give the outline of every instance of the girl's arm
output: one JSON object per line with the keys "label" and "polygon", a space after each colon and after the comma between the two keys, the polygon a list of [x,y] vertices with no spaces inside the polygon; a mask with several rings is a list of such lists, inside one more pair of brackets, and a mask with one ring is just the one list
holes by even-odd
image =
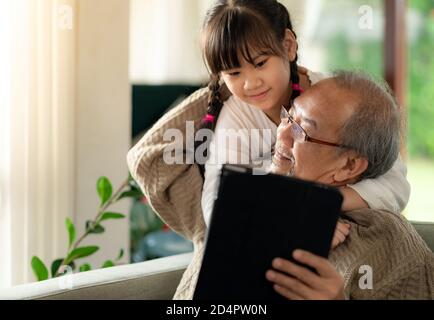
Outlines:
{"label": "girl's arm", "polygon": [[344,211],[349,211],[369,207],[373,209],[390,211],[396,213],[402,212],[408,203],[410,194],[410,185],[406,178],[407,172],[406,166],[399,157],[390,170],[383,175],[374,179],[369,179],[361,181],[353,185],[348,185],[347,187],[341,188],[344,198],[342,209]]}
{"label": "girl's arm", "polygon": [[[202,193],[201,203],[205,224],[209,226],[214,203],[217,197],[220,178],[220,174],[222,165],[227,163],[248,165],[250,162],[250,152],[248,130],[247,128],[248,124],[241,121],[243,116],[238,114],[232,109],[223,107],[219,117],[218,123],[211,143],[209,147],[209,157],[205,166],[205,178]],[[237,134],[239,140],[234,144],[229,142],[227,138],[229,131],[227,130],[231,130],[231,134]]]}

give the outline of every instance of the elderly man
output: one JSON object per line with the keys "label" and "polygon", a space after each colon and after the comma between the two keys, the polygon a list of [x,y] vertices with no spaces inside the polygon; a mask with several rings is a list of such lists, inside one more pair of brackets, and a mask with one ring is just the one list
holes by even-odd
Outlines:
{"label": "elderly man", "polygon": [[[349,72],[339,72],[332,78],[321,81],[297,98],[289,112],[282,108],[282,122],[278,130],[278,139],[273,160],[273,170],[277,173],[293,175],[299,178],[318,182],[339,187],[364,179],[375,178],[388,170],[399,155],[400,127],[399,112],[394,99],[387,90],[362,74]],[[343,219],[353,226],[347,241],[331,252],[328,260],[300,250],[293,251],[293,259],[314,268],[317,273],[281,258],[274,259],[272,265],[265,275],[279,294],[290,299],[434,299],[434,255],[403,216],[388,212],[366,209],[344,213]]]}
{"label": "elderly man", "polygon": [[[342,73],[329,80],[325,80],[315,85],[298,98],[290,112],[291,119],[285,115],[284,123],[279,128],[277,150],[274,159],[275,170],[279,173],[292,173],[301,178],[338,186],[353,183],[359,179],[372,178],[388,170],[398,155],[399,147],[399,114],[393,98],[379,86],[364,76],[352,73]],[[345,242],[332,251],[328,261],[305,252],[294,252],[295,259],[316,268],[318,275],[278,258],[266,275],[279,293],[291,299],[342,298],[362,299],[367,298],[424,299],[434,299],[434,256],[416,232],[403,217],[392,213],[366,209],[347,213],[342,219],[352,224],[352,231]],[[128,162],[131,173],[142,189],[155,210],[170,227],[194,243],[194,255],[182,278],[175,294],[174,299],[192,299],[205,247],[206,227],[200,202],[203,180],[197,165],[187,164],[168,165],[164,161],[164,150],[171,143],[164,140],[164,132],[175,127],[183,132],[186,120],[193,120],[198,127],[206,111],[208,100],[208,89],[204,88],[195,93],[157,122],[128,154]],[[228,99],[229,94],[223,85],[222,100]]]}

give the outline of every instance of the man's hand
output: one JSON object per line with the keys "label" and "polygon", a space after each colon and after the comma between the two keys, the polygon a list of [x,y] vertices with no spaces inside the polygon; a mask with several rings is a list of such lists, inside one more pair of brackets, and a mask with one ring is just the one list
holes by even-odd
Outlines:
{"label": "man's hand", "polygon": [[294,259],[317,270],[318,274],[316,274],[304,267],[295,264],[287,260],[279,258],[274,259],[272,263],[273,268],[280,271],[268,270],[265,277],[270,281],[274,283],[274,289],[281,295],[291,300],[334,300],[345,299],[344,292],[344,280],[327,259],[302,250],[295,250],[293,254]]}

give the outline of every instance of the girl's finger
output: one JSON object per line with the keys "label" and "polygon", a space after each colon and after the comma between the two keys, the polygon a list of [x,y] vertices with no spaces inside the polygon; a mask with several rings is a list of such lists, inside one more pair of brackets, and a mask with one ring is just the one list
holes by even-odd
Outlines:
{"label": "girl's finger", "polygon": [[336,229],[342,232],[343,234],[347,235],[349,234],[351,225],[349,224],[338,222],[337,225]]}
{"label": "girl's finger", "polygon": [[334,236],[334,238],[338,239],[340,243],[345,241],[346,236],[341,232],[338,230],[336,230]]}

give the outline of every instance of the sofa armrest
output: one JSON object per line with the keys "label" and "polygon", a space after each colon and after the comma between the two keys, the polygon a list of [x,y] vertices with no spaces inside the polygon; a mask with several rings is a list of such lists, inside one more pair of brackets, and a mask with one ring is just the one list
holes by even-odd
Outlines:
{"label": "sofa armrest", "polygon": [[6,289],[0,289],[0,299],[38,300],[89,299],[140,299],[144,300],[167,299],[172,299],[182,275],[192,258],[192,253],[187,253],[138,263],[78,273],[44,281],[21,285]]}
{"label": "sofa armrest", "polygon": [[415,228],[424,241],[425,241],[430,249],[434,252],[434,223],[430,222],[420,222],[412,221],[411,223]]}

